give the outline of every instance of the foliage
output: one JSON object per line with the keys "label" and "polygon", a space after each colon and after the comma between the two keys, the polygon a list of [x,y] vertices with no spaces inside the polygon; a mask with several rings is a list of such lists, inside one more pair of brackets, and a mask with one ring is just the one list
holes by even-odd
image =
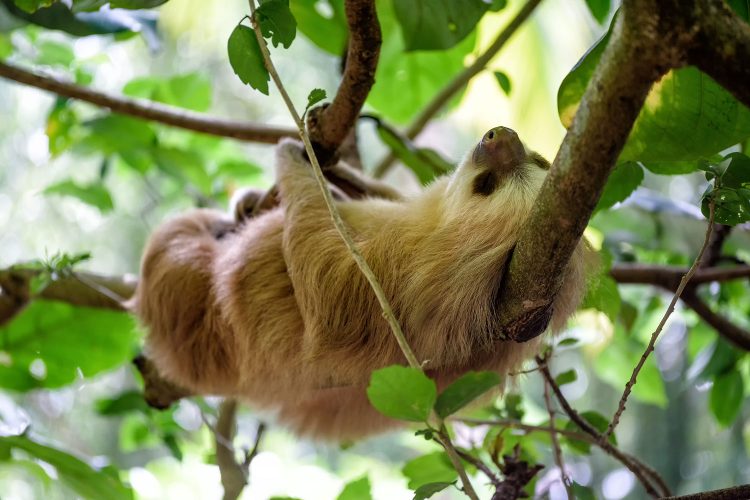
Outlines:
{"label": "foliage", "polygon": [[[713,203],[717,223],[736,226],[750,221],[750,111],[721,86],[692,66],[669,72],[652,89],[599,200],[591,228],[603,261],[584,298],[579,326],[548,346],[554,356],[554,383],[567,393],[590,391],[582,397],[590,409],[579,414],[597,432],[607,431],[612,395],[619,393],[640,359],[665,308],[664,296],[654,289],[621,287],[609,274],[612,266],[626,262],[686,266],[694,259],[699,225],[686,215],[700,210],[707,218]],[[559,437],[564,455],[574,454],[600,474],[604,467],[593,450],[598,445],[579,437],[580,425],[559,413],[550,420],[535,373],[507,383],[495,372],[469,372],[441,388],[423,370],[391,365],[373,373],[366,393],[372,405],[387,417],[417,424],[416,436],[409,436],[409,452],[393,456],[416,499],[457,492],[462,483],[448,453],[453,445],[471,474],[480,474],[473,464],[484,463],[501,478],[506,458],[516,453],[525,464],[545,463],[552,469],[550,425],[569,433]],[[223,206],[239,184],[261,185],[263,171],[235,141],[176,129],[91,107],[60,97],[51,102],[44,125],[51,163],[71,159],[97,163],[93,176],[68,167],[61,177],[46,177],[40,195],[50,202],[84,206],[111,221],[131,203],[120,194],[123,185],[140,184],[155,202],[179,206]],[[410,121],[484,49],[482,31],[507,10],[504,1],[419,0],[415,1],[376,0],[383,41],[374,87],[367,99],[369,121],[376,125],[372,140],[403,163],[421,186],[453,170],[455,162],[428,146],[415,144],[394,126]],[[138,332],[127,314],[42,299],[45,290],[63,278],[76,278],[78,266],[89,259],[89,252],[65,253],[53,247],[54,256],[13,268],[35,274],[29,285],[31,303],[0,329],[0,384],[21,407],[37,394],[98,383],[100,375],[128,365],[137,350]],[[32,419],[30,432],[0,436],[0,464],[20,467],[50,490],[61,484],[79,498],[133,498],[127,469],[148,466],[156,455],[140,454],[145,450],[182,460],[203,453],[197,432],[178,423],[180,408],[161,413],[148,407],[128,376],[126,386],[87,408],[114,428],[118,448],[110,452],[112,465],[97,467],[63,444],[65,437],[39,431]],[[95,57],[81,57],[81,46],[95,39],[117,49],[137,37],[152,51],[177,43],[157,25],[162,0],[73,0],[0,0],[0,59],[48,68],[81,85],[91,84],[103,63]],[[750,381],[747,354],[719,338],[709,326],[689,312],[681,312],[670,328],[683,335],[658,357],[648,358],[633,390],[634,407],[645,412],[703,412],[692,418],[711,438],[721,432],[742,432],[747,388]],[[270,76],[252,25],[257,22],[279,61],[310,41],[306,54],[326,60],[344,55],[348,36],[343,0],[264,0],[254,14],[233,18],[221,64],[252,89],[268,96]],[[233,88],[196,64],[174,65],[135,78],[130,71],[121,91],[124,95],[199,113],[211,113]],[[556,108],[563,126],[569,127],[618,19],[610,0],[584,0],[592,18],[607,30],[559,84]],[[699,297],[746,328],[750,295],[746,279],[702,290]],[[503,71],[489,68],[488,76],[508,100],[523,99],[524,90],[517,68],[503,60]],[[378,497],[377,470],[366,470],[340,488],[339,500]],[[307,96],[305,113],[331,96],[324,82],[300,77],[296,96]],[[724,262],[748,261],[748,238],[739,227],[724,247]],[[595,498],[595,481],[572,484],[577,498]],[[448,113],[460,103],[466,89],[459,90],[442,109]],[[747,2],[730,2],[731,6],[747,20]],[[199,399],[200,413],[213,415],[213,406]],[[250,90],[242,98],[254,102],[267,102]],[[465,417],[500,422],[486,428]],[[645,187],[667,193],[654,202]],[[606,441],[616,447],[624,436],[613,434]],[[540,482],[535,479],[524,488],[532,495]],[[689,193],[674,194],[675,186],[688,186]],[[492,398],[500,388],[506,391],[502,398]],[[537,429],[519,431],[518,423]]]}

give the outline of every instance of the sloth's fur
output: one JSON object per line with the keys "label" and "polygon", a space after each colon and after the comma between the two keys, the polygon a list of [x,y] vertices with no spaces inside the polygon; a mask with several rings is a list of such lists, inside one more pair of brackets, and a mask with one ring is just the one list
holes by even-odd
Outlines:
{"label": "sloth's fur", "polygon": [[[299,434],[324,439],[354,439],[399,425],[376,412],[368,403],[365,392],[372,370],[405,361],[371,289],[337,234],[299,142],[286,140],[277,147],[276,167],[281,206],[234,227],[232,221],[216,210],[195,210],[165,223],[152,236],[144,255],[134,309],[149,332],[146,349],[164,377],[197,393],[240,397],[257,407],[275,411],[279,421]],[[532,152],[502,175],[480,178],[496,171],[491,158],[478,157],[475,149],[452,175],[438,179],[417,196],[397,201],[378,199],[336,202],[342,217],[381,284],[418,359],[425,361],[426,372],[442,386],[468,370],[489,369],[508,374],[539,349],[539,338],[523,344],[492,339],[497,329],[494,303],[507,258],[533,205],[548,164]],[[577,306],[584,286],[584,243],[580,243],[569,264],[562,289],[554,303],[551,330],[559,330]]]}

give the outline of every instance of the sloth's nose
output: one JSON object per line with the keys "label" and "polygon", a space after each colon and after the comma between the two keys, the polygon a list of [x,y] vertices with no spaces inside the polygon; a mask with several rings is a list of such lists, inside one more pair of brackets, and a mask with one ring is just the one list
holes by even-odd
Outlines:
{"label": "sloth's nose", "polygon": [[483,149],[485,149],[488,158],[491,159],[490,164],[506,168],[516,166],[522,163],[526,157],[526,152],[524,147],[515,131],[507,127],[499,126],[487,131],[481,140]]}

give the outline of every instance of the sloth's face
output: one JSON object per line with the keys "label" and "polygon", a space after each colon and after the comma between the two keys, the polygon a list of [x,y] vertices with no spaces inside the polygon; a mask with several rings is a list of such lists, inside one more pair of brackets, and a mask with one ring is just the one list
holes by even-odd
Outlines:
{"label": "sloth's face", "polygon": [[527,151],[515,132],[511,129],[500,126],[488,131],[478,143],[470,154],[470,161],[464,162],[468,170],[462,174],[473,176],[472,183],[472,194],[482,196],[489,196],[510,182],[516,181],[525,182],[530,175],[534,174],[536,169],[549,170],[549,163],[537,153]]}

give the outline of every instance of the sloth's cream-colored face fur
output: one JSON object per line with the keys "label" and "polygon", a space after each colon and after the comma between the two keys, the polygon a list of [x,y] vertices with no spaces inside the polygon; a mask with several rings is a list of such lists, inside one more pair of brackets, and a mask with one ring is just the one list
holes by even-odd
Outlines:
{"label": "sloth's cream-colored face fur", "polygon": [[[165,223],[152,236],[143,257],[141,276],[133,308],[149,331],[145,349],[164,377],[198,394],[218,394],[248,400],[253,407],[271,410],[296,433],[323,439],[354,439],[399,425],[374,411],[364,394],[372,370],[405,361],[376,298],[334,228],[299,142],[285,139],[277,147],[276,172],[281,206],[232,227],[224,213],[208,210],[192,211]],[[522,344],[497,340],[496,302],[507,260],[530,212],[549,164],[525,148],[512,130],[499,127],[489,130],[452,175],[437,180],[417,196],[396,200],[374,199],[337,202],[341,215],[381,284],[415,354],[425,365],[428,374],[444,385],[469,370],[491,369],[503,374],[514,370],[538,349],[539,339]],[[584,287],[584,244],[580,244],[569,264],[560,294],[554,299],[551,330],[559,330],[577,306]]]}

